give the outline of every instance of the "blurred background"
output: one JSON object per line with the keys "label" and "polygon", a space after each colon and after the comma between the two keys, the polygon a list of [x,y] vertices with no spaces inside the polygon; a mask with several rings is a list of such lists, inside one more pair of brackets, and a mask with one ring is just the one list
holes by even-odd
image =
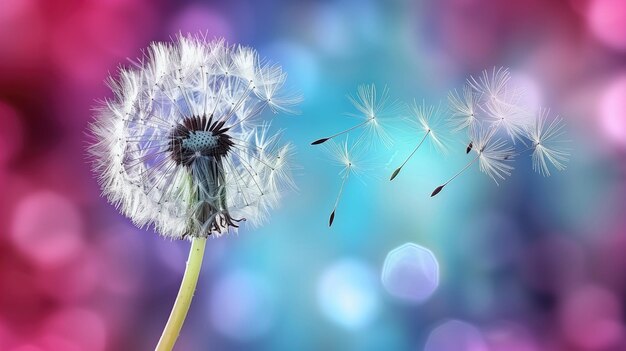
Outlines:
{"label": "blurred background", "polygon": [[[289,74],[288,84],[306,97],[299,116],[285,116],[274,121],[297,146],[300,169],[295,177],[300,191],[289,194],[265,227],[209,241],[196,296],[176,350],[386,350],[471,351],[626,350],[626,21],[626,2],[619,0],[544,0],[301,1],[236,1],[60,0],[1,0],[0,5],[0,351],[153,350],[169,313],[183,272],[189,243],[166,240],[149,231],[136,228],[103,199],[85,158],[86,128],[97,100],[112,96],[102,81],[153,41],[169,40],[179,32],[203,32],[257,48],[261,55],[281,64]],[[495,66],[510,67],[512,76],[540,103],[565,118],[573,149],[567,170],[546,178],[532,171],[529,155],[517,159],[514,175],[498,186],[474,168],[433,199],[430,191],[465,164],[464,145],[443,156],[422,149],[392,184],[386,180],[398,161],[412,150],[415,140],[402,141],[384,156],[389,166],[379,177],[348,183],[332,229],[326,223],[340,184],[339,171],[309,142],[354,123],[343,115],[353,110],[346,96],[363,83],[387,84],[394,98],[439,101],[453,88],[459,88],[467,76]]]}

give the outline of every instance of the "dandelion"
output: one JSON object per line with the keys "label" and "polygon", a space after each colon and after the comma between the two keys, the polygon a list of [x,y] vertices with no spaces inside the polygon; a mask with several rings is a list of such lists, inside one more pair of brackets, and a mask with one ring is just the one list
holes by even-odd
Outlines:
{"label": "dandelion", "polygon": [[317,145],[360,128],[364,129],[357,141],[357,143],[365,139],[371,140],[376,139],[381,141],[386,145],[391,144],[391,139],[386,130],[388,122],[396,115],[399,105],[397,101],[390,101],[389,96],[389,90],[385,87],[379,97],[375,85],[362,85],[358,87],[357,96],[350,96],[348,97],[359,113],[348,115],[361,120],[361,122],[347,129],[324,138],[313,141],[310,145]]}
{"label": "dandelion", "polygon": [[341,180],[341,184],[331,213],[329,217],[329,228],[333,223],[335,218],[335,214],[344,190],[345,185],[351,175],[356,176],[360,176],[367,168],[367,162],[364,157],[363,148],[358,147],[358,143],[350,146],[347,137],[342,143],[333,142],[329,143],[325,149],[335,164],[341,167],[339,174]]}
{"label": "dandelion", "polygon": [[192,243],[187,266],[176,302],[156,350],[171,350],[177,338],[188,310],[198,277],[207,237],[220,235],[237,230],[241,222],[247,220],[253,224],[261,224],[270,210],[277,205],[284,189],[293,184],[290,173],[290,161],[293,151],[292,145],[281,143],[279,134],[270,132],[268,123],[260,122],[260,115],[267,108],[273,111],[287,111],[299,100],[281,94],[286,76],[279,67],[261,61],[253,49],[241,46],[230,46],[222,40],[207,41],[205,37],[181,36],[173,43],[153,43],[134,69],[120,69],[119,79],[109,81],[115,97],[103,103],[91,128],[95,140],[89,149],[104,195],[139,227],[151,226],[162,235],[178,239],[190,239]]}
{"label": "dandelion", "polygon": [[475,140],[473,150],[477,155],[471,160],[459,171],[447,181],[438,187],[431,193],[431,198],[442,191],[444,187],[466,171],[478,160],[480,171],[486,174],[498,184],[498,179],[504,180],[506,176],[510,176],[513,168],[509,163],[513,159],[514,153],[514,149],[506,144],[503,140],[494,138],[494,129],[479,128],[477,132],[471,140]]}
{"label": "dandelion", "polygon": [[447,139],[445,132],[444,120],[441,111],[440,107],[430,106],[426,106],[424,101],[420,106],[414,101],[411,110],[412,114],[415,118],[418,128],[423,134],[423,136],[413,150],[400,166],[393,172],[390,178],[391,181],[396,178],[402,169],[427,139],[429,140],[432,146],[441,151],[445,151],[445,146]]}
{"label": "dandelion", "polygon": [[548,162],[552,164],[556,169],[560,171],[565,169],[569,154],[564,146],[567,141],[563,138],[565,134],[563,120],[558,116],[548,122],[550,109],[541,108],[536,119],[533,127],[528,132],[528,137],[532,144],[531,149],[533,150],[532,159],[533,169],[545,176],[550,176],[550,171],[548,166]]}

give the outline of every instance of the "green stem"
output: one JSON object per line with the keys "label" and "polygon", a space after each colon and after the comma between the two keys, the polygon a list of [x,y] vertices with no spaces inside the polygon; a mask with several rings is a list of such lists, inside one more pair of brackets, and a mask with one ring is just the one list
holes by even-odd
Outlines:
{"label": "green stem", "polygon": [[177,339],[189,309],[197,283],[206,245],[206,238],[200,237],[194,237],[192,241],[191,247],[184,274],[179,291],[169,318],[157,345],[155,351],[171,351]]}

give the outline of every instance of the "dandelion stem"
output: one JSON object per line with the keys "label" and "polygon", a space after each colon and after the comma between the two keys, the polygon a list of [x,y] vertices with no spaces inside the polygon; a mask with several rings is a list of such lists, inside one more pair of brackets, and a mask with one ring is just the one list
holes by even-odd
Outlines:
{"label": "dandelion stem", "polygon": [[179,291],[169,318],[157,345],[155,351],[171,351],[178,337],[184,321],[187,315],[197,283],[206,245],[206,238],[202,237],[194,237],[192,241],[191,247],[184,274]]}
{"label": "dandelion stem", "polygon": [[349,174],[350,169],[349,169],[351,165],[349,165],[348,168],[346,175],[343,178],[341,186],[332,211],[329,220],[329,227],[332,226],[334,220],[335,214],[336,209],[339,203],[341,196],[343,192],[344,186],[348,178],[350,173]]}
{"label": "dandelion stem", "polygon": [[418,144],[411,153],[400,166],[395,170],[390,178],[391,182],[399,173],[404,166],[412,157],[417,151],[425,140],[428,135],[430,134],[431,130],[429,129]]}
{"label": "dandelion stem", "polygon": [[448,184],[464,172],[480,157],[481,153],[482,152],[477,152],[477,153],[476,157],[466,164],[463,168],[447,181],[443,184],[439,186],[432,192],[431,197],[435,196],[436,195]]}
{"label": "dandelion stem", "polygon": [[311,143],[311,145],[316,145],[321,144],[331,139],[355,129],[360,127],[368,123],[374,119],[374,117],[369,118],[363,122],[349,128],[343,131],[337,133],[325,138],[319,139]]}

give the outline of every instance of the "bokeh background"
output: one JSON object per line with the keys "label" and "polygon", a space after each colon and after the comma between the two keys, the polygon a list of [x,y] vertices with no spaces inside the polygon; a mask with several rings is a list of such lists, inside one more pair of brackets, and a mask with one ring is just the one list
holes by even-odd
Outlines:
{"label": "bokeh background", "polygon": [[[298,148],[298,192],[289,194],[266,226],[209,242],[198,289],[176,350],[390,350],[467,351],[626,350],[626,2],[619,0],[467,0],[377,1],[365,0],[309,1],[239,1],[57,0],[1,0],[0,5],[0,351],[150,350],[154,347],[171,308],[185,264],[189,242],[172,242],[146,230],[136,229],[100,196],[85,156],[86,130],[96,100],[112,96],[102,81],[154,40],[170,40],[177,32],[204,32],[256,47],[261,55],[282,64],[289,73],[289,84],[305,96],[300,115],[275,119]],[[352,111],[346,96],[362,83],[386,84],[396,99],[438,101],[468,76],[494,66],[507,66],[534,98],[565,118],[573,148],[568,169],[547,179],[532,171],[529,157],[520,157],[512,177],[498,186],[474,168],[435,198],[428,198],[433,188],[466,163],[462,146],[445,157],[432,152],[420,152],[393,183],[386,181],[390,168],[364,182],[349,182],[332,228],[326,222],[340,184],[338,171],[310,141],[353,123],[342,114]],[[397,143],[390,154],[381,154],[391,167],[415,145],[410,140]]]}

